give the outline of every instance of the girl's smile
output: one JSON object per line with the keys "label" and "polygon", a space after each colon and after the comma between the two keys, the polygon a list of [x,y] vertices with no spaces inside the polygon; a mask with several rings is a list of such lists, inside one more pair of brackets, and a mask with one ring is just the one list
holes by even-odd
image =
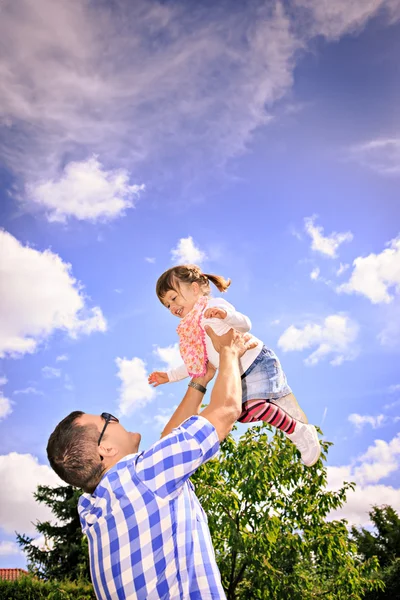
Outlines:
{"label": "girl's smile", "polygon": [[192,310],[202,293],[200,287],[197,283],[188,284],[181,283],[179,293],[174,290],[168,290],[163,299],[163,303],[173,315],[181,319],[187,315]]}

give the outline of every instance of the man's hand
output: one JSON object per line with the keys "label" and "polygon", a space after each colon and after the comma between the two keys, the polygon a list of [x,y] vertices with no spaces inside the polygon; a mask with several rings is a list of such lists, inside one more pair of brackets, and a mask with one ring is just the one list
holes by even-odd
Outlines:
{"label": "man's hand", "polygon": [[206,325],[205,330],[210,338],[215,349],[219,354],[225,348],[230,349],[240,357],[248,350],[255,348],[257,345],[257,341],[249,334],[243,334],[231,328],[227,333],[221,336],[216,335],[212,328]]}
{"label": "man's hand", "polygon": [[206,387],[208,383],[212,380],[215,375],[216,371],[216,368],[208,361],[207,363],[206,372],[204,376],[200,377],[193,377],[192,380],[193,381],[202,385]]}
{"label": "man's hand", "polygon": [[214,318],[225,319],[227,315],[227,311],[222,308],[214,307],[212,308],[208,308],[204,313],[204,318],[208,319],[210,318]]}
{"label": "man's hand", "polygon": [[166,372],[153,372],[149,375],[148,379],[148,383],[154,387],[156,387],[162,384],[168,383],[170,381]]}

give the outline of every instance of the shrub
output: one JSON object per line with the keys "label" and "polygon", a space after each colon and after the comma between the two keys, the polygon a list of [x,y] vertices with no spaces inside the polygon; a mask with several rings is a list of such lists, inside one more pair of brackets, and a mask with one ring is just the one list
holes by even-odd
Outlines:
{"label": "shrub", "polygon": [[0,596],[1,600],[96,600],[92,584],[88,582],[84,581],[71,582],[67,581],[42,581],[30,576],[24,576],[15,581],[0,580]]}

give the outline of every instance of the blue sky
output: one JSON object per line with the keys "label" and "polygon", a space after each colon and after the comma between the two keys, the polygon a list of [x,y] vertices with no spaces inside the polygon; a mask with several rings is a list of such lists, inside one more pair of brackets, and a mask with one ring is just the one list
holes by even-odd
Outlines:
{"label": "blue sky", "polygon": [[33,502],[32,494],[38,484],[58,484],[44,453],[48,436],[58,421],[72,410],[118,413],[128,429],[142,431],[142,448],[156,440],[164,423],[184,393],[186,382],[152,390],[146,383],[147,373],[177,361],[175,321],[153,294],[158,274],[178,261],[200,262],[204,269],[233,279],[226,298],[252,319],[254,333],[279,354],[290,384],[312,423],[322,427],[325,437],[334,442],[328,461],[330,486],[337,487],[344,479],[358,482],[357,489],[339,515],[356,524],[367,525],[369,505],[388,503],[400,510],[400,417],[400,208],[398,197],[400,170],[400,82],[398,60],[400,49],[400,5],[399,1],[361,0],[324,3],[314,0],[195,3],[116,0],[94,4],[43,0],[17,0],[3,9],[0,35],[4,45],[0,66],[1,295],[0,300],[0,473],[7,484],[0,494],[0,567],[25,566],[25,560],[16,547],[14,530],[34,534],[33,521],[49,517],[47,511]]}

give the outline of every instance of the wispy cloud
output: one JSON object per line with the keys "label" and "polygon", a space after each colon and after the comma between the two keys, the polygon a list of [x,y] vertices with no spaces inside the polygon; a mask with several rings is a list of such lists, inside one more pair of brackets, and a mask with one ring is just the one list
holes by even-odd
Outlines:
{"label": "wispy cloud", "polygon": [[348,421],[355,426],[357,431],[361,431],[366,424],[370,425],[374,430],[384,425],[386,419],[385,415],[381,414],[376,416],[368,415],[362,415],[355,413],[353,413],[348,416]]}
{"label": "wispy cloud", "polygon": [[377,139],[352,146],[349,151],[349,157],[363,166],[371,169],[381,175],[392,176],[400,176],[400,138],[387,138],[385,139]]}
{"label": "wispy cloud", "polygon": [[69,360],[69,359],[68,355],[64,354],[60,355],[59,354],[56,358],[56,362],[64,362]]}
{"label": "wispy cloud", "polygon": [[394,384],[389,386],[389,393],[395,393],[400,392],[400,384]]}
{"label": "wispy cloud", "polygon": [[[137,2],[117,2],[112,11],[99,5],[95,7],[82,0],[67,4],[58,0],[37,0],[34,11],[28,0],[18,0],[3,7],[0,34],[6,49],[1,66],[4,75],[0,92],[4,133],[1,151],[3,159],[31,185],[38,186],[38,179],[59,181],[63,176],[63,167],[73,161],[85,161],[93,154],[107,160],[106,169],[140,167],[149,159],[180,157],[183,173],[188,164],[211,160],[216,165],[244,150],[253,130],[270,119],[266,107],[283,96],[292,84],[295,52],[302,44],[293,33],[290,20],[279,1],[274,5],[266,3],[221,12],[220,7],[200,4],[194,10],[179,3]],[[20,48],[17,39],[24,39],[24,53]]]}
{"label": "wispy cloud", "polygon": [[[51,219],[64,219],[73,214],[79,218],[99,218],[99,208],[84,202],[84,207],[77,207],[64,193],[74,165],[85,165],[95,153],[104,164],[104,173],[133,169],[134,185],[161,157],[164,167],[158,171],[167,182],[172,162],[182,176],[182,185],[189,187],[194,178],[204,182],[204,165],[213,165],[213,173],[231,157],[246,150],[255,130],[271,121],[271,107],[290,90],[299,53],[313,37],[321,35],[331,40],[361,28],[385,5],[390,17],[396,18],[395,4],[379,0],[354,0],[350,5],[344,0],[323,4],[316,0],[293,0],[289,9],[283,2],[219,3],[197,3],[195,11],[190,3],[116,0],[111,11],[107,3],[94,4],[84,1],[36,0],[33,6],[29,0],[14,0],[3,5],[0,32],[4,50],[0,64],[2,75],[0,86],[1,130],[0,157],[19,177],[19,191],[27,182],[31,200],[45,205]],[[51,182],[65,204],[60,211],[43,186],[42,181]],[[114,216],[129,198],[123,193],[118,207],[111,208]],[[110,216],[109,206],[104,214]]]}
{"label": "wispy cloud", "polygon": [[350,265],[348,264],[344,264],[340,263],[339,267],[336,272],[336,274],[338,277],[340,276],[350,268]]}
{"label": "wispy cloud", "polygon": [[59,369],[54,367],[46,366],[42,368],[42,373],[43,377],[48,378],[46,379],[59,378],[61,375],[61,369]]}
{"label": "wispy cloud", "polygon": [[28,387],[22,389],[16,390],[12,393],[15,395],[44,395],[44,393],[36,388],[32,386],[28,386]]}
{"label": "wispy cloud", "polygon": [[337,250],[342,243],[351,241],[354,238],[351,232],[338,233],[334,232],[328,235],[324,235],[324,231],[323,227],[315,224],[317,217],[315,216],[304,218],[305,230],[312,240],[311,249],[333,259],[337,256]]}

